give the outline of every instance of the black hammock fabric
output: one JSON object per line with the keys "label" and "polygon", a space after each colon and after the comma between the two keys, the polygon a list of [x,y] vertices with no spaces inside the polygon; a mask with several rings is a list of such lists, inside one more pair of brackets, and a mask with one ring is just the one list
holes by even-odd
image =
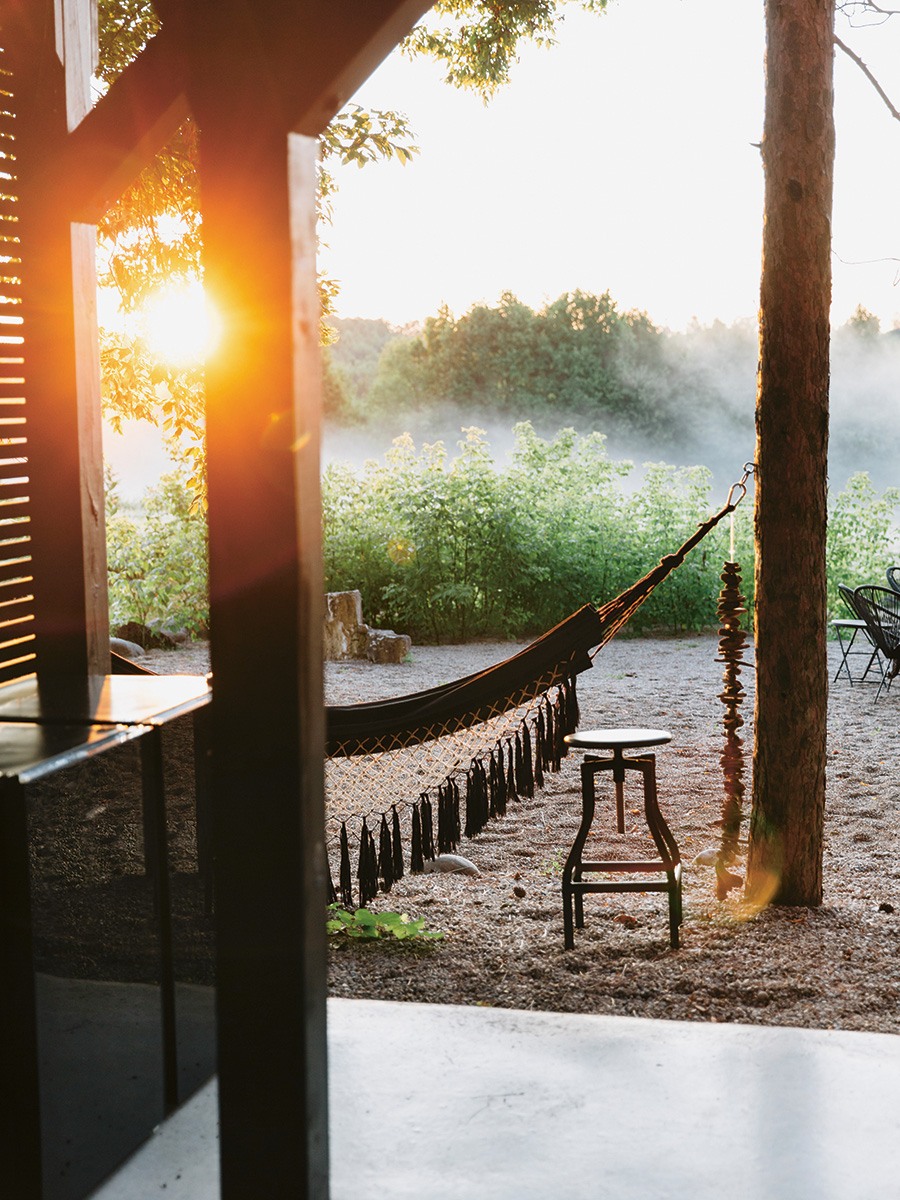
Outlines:
{"label": "black hammock fabric", "polygon": [[735,510],[736,503],[730,502],[700,526],[676,552],[666,556],[649,572],[614,599],[598,608],[587,604],[517,654],[481,672],[437,687],[394,699],[341,706],[326,706],[327,754],[332,757],[375,753],[407,747],[479,724],[490,717],[515,708],[556,685],[572,678],[592,665],[591,650],[598,650],[617,633],[657,586],[671,573],[724,516]]}
{"label": "black hammock fabric", "polygon": [[497,714],[519,706],[555,684],[592,666],[588,651],[602,640],[603,623],[596,608],[587,604],[522,651],[486,670],[437,687],[394,699],[327,708],[327,753],[332,757],[399,749],[482,723]]}

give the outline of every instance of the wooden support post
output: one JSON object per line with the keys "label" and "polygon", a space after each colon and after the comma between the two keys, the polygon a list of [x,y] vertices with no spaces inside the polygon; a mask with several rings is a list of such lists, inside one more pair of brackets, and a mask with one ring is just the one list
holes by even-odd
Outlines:
{"label": "wooden support post", "polygon": [[205,115],[201,151],[207,289],[225,320],[224,350],[209,365],[207,381],[212,665],[213,670],[212,747],[218,948],[218,1014],[222,1197],[327,1197],[327,1098],[325,1012],[325,877],[323,769],[321,529],[318,496],[319,385],[315,250],[315,143],[260,123],[243,107]]}
{"label": "wooden support post", "polygon": [[361,6],[309,0],[290,5],[274,0],[250,7],[235,0],[202,0],[186,12],[167,4],[164,17],[184,20],[182,48],[190,61],[189,103],[198,121],[206,286],[225,323],[222,349],[207,364],[207,421],[212,669],[212,779],[218,946],[217,981],[222,1200],[326,1199],[328,1192],[324,796],[324,711],[322,703],[322,589],[319,453],[321,394],[315,248],[315,142],[311,140],[342,102],[425,8],[424,0],[377,0]]}
{"label": "wooden support post", "polygon": [[32,940],[27,809],[24,788],[16,778],[0,778],[0,980],[0,1104],[0,1156],[9,1186],[20,1200],[42,1200],[39,1075]]}

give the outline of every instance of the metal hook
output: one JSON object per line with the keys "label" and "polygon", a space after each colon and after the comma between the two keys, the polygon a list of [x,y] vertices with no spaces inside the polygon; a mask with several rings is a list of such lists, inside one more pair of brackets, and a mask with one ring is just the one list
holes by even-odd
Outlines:
{"label": "metal hook", "polygon": [[[747,492],[747,481],[755,472],[757,465],[753,462],[745,462],[743,468],[743,474],[740,480],[733,484],[730,488],[726,502],[726,508],[736,508],[739,503],[743,500]],[[735,493],[739,490],[739,494],[735,500]]]}

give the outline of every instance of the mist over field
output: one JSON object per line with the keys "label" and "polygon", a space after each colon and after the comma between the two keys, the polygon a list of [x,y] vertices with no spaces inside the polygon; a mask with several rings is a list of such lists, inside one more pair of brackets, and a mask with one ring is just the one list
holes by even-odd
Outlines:
{"label": "mist over field", "polygon": [[[615,412],[591,414],[584,406],[536,405],[528,397],[519,412],[474,398],[441,402],[431,394],[417,404],[406,379],[391,403],[390,380],[384,381],[385,347],[416,335],[414,330],[393,331],[383,322],[340,322],[341,337],[331,353],[338,373],[350,364],[356,420],[326,423],[322,463],[343,462],[359,467],[367,459],[381,459],[394,438],[409,432],[417,446],[441,440],[452,453],[464,427],[473,425],[485,430],[495,461],[502,467],[510,458],[515,420],[528,418],[541,436],[551,438],[562,427],[604,433],[611,458],[633,461],[636,479],[644,462],[665,462],[678,466],[702,465],[711,469],[716,490],[728,485],[754,455],[757,330],[754,321],[694,327],[683,333],[660,332],[651,355],[631,356],[619,363],[617,381],[622,398]],[[829,479],[831,491],[840,491],[853,473],[868,472],[877,490],[900,484],[900,330],[883,333],[864,315],[835,330],[832,341],[831,419]],[[630,396],[641,396],[640,410],[666,414],[658,429],[647,428],[647,419],[630,423]],[[355,353],[360,337],[367,339],[365,353]]]}
{"label": "mist over field", "polygon": [[831,437],[829,461],[832,486],[841,487],[851,473],[866,470],[878,488],[900,485],[900,332],[896,330],[881,336],[872,345],[849,338],[836,338],[833,350],[831,393]]}
{"label": "mist over field", "polygon": [[[381,460],[394,438],[409,432],[417,446],[441,440],[452,455],[466,426],[484,429],[495,461],[501,468],[510,461],[515,421],[529,419],[539,435],[551,440],[560,428],[572,427],[582,434],[596,430],[605,435],[610,457],[636,464],[625,486],[637,486],[644,462],[665,462],[675,466],[703,465],[712,471],[714,495],[740,475],[743,462],[753,459],[755,444],[754,419],[758,335],[754,321],[694,327],[683,333],[660,333],[651,362],[635,357],[617,363],[622,396],[616,413],[591,414],[584,406],[537,405],[532,396],[520,411],[479,400],[392,399],[383,387],[377,407],[368,403],[378,377],[382,353],[390,343],[411,338],[416,330],[396,330],[379,321],[339,321],[340,339],[330,353],[344,386],[350,409],[325,420],[322,463],[344,462],[358,468],[368,459]],[[900,330],[882,334],[870,321],[838,327],[832,341],[830,488],[837,493],[855,472],[868,472],[877,490],[900,484]],[[125,501],[137,502],[170,466],[159,430],[144,422],[126,422],[126,437],[104,430],[104,450]],[[629,422],[632,396],[640,396],[644,427]],[[647,429],[646,414],[655,410],[667,414],[662,430]]]}

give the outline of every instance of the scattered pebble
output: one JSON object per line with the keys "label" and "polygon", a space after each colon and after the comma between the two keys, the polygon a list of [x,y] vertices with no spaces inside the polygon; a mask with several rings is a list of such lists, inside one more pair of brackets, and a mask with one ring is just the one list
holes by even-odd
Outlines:
{"label": "scattered pebble", "polygon": [[619,913],[612,919],[617,923],[628,929],[633,929],[638,927],[639,923],[637,919],[632,915],[627,913]]}

